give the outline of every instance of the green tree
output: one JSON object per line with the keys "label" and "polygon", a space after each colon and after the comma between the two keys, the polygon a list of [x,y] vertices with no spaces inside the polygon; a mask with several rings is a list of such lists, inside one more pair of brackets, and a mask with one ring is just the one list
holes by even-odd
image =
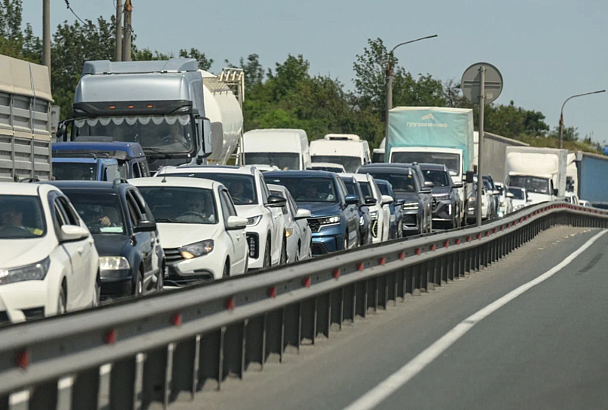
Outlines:
{"label": "green tree", "polygon": [[179,53],[179,57],[186,58],[193,58],[198,61],[199,69],[206,71],[210,69],[213,63],[213,59],[206,58],[206,55],[197,49],[191,47],[190,51],[185,49],[181,49]]}

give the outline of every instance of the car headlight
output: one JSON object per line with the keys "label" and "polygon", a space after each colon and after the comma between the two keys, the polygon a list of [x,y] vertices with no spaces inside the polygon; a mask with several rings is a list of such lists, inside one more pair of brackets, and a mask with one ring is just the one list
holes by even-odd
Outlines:
{"label": "car headlight", "polygon": [[259,215],[255,216],[247,218],[247,226],[255,226],[259,224],[262,218],[262,215]]}
{"label": "car headlight", "polygon": [[476,197],[469,197],[468,200],[470,202],[474,202],[476,201]]}
{"label": "car headlight", "polygon": [[407,203],[404,203],[403,206],[403,210],[408,211],[414,211],[418,210],[419,206],[419,203],[417,202],[411,202]]}
{"label": "car headlight", "polygon": [[181,255],[184,259],[190,259],[201,256],[206,255],[212,252],[214,248],[214,241],[210,239],[183,246],[179,248]]}
{"label": "car headlight", "polygon": [[4,285],[19,282],[33,280],[43,280],[47,274],[50,264],[50,259],[49,257],[39,262],[29,265],[15,268],[5,269],[0,269],[0,285]]}
{"label": "car headlight", "polygon": [[445,194],[447,195],[440,195],[434,196],[434,200],[435,198],[438,202],[439,201],[449,200],[450,198],[449,194]]}
{"label": "car headlight", "polygon": [[130,265],[128,261],[125,257],[119,256],[108,256],[99,258],[100,270],[104,271],[113,270],[123,270],[130,269]]}
{"label": "car headlight", "polygon": [[341,218],[338,214],[337,216],[323,217],[318,219],[320,225],[329,225],[336,224],[340,223]]}
{"label": "car headlight", "polygon": [[369,214],[371,218],[372,219],[374,220],[378,218],[378,211],[371,211]]}

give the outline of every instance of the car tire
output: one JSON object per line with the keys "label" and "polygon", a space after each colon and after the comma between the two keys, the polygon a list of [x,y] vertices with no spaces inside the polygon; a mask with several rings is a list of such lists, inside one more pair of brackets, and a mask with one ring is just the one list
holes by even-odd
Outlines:
{"label": "car tire", "polygon": [[267,268],[271,266],[272,262],[271,257],[271,243],[269,239],[266,244],[266,248],[265,250],[263,264],[263,268]]}
{"label": "car tire", "polygon": [[228,258],[225,263],[223,270],[222,278],[229,278],[230,276],[230,262],[229,258]]}
{"label": "car tire", "polygon": [[157,284],[156,288],[157,292],[161,292],[163,290],[164,286],[164,277],[165,267],[164,263],[162,263],[160,268],[158,276]]}
{"label": "car tire", "polygon": [[281,251],[281,253],[279,265],[283,265],[287,263],[288,258],[287,251],[287,244],[285,240],[284,239]]}
{"label": "car tire", "polygon": [[138,274],[134,290],[134,295],[135,297],[142,296],[144,291],[144,284],[143,275],[141,271],[138,271]]}
{"label": "car tire", "polygon": [[58,298],[58,303],[56,315],[62,315],[66,313],[67,311],[67,293],[66,289],[65,282],[61,286]]}

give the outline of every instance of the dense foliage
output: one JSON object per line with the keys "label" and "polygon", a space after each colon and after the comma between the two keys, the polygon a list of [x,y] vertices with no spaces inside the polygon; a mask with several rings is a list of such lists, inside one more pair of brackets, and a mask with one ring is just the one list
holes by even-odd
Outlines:
{"label": "dense foliage", "polygon": [[[475,108],[464,99],[457,84],[453,80],[441,81],[428,74],[413,75],[400,66],[397,58],[388,52],[381,39],[370,40],[360,55],[356,56],[354,64],[354,90],[350,91],[338,80],[329,76],[310,74],[310,63],[301,55],[295,56],[289,55],[283,63],[276,63],[274,68],[264,69],[257,54],[251,54],[234,65],[227,61],[227,65],[243,68],[246,81],[246,99],[244,103],[245,130],[260,128],[300,128],[305,130],[311,139],[319,138],[328,133],[355,133],[369,141],[371,146],[377,146],[384,136],[385,100],[386,96],[385,77],[386,64],[390,61],[394,73],[393,92],[394,106],[438,106]],[[86,24],[64,22],[56,28],[52,43],[52,86],[55,103],[61,107],[62,118],[70,117],[74,93],[83,64],[87,60],[113,59],[115,47],[114,37],[115,27],[114,15],[108,21],[101,15],[96,21],[86,20]],[[557,131],[551,131],[542,112],[517,107],[512,100],[508,105],[491,105],[486,110],[485,125],[486,131],[527,142],[535,146],[557,146]],[[0,0],[0,53],[35,62],[41,62],[42,46],[41,39],[33,34],[31,26],[22,22],[22,0]],[[576,128],[567,128],[563,134],[566,148],[599,152],[600,146],[587,137],[581,140]],[[173,54],[136,48],[136,36],[133,36],[133,60],[169,59]],[[180,50],[178,57],[190,57],[198,60],[200,69],[208,70],[214,61],[197,49]]]}

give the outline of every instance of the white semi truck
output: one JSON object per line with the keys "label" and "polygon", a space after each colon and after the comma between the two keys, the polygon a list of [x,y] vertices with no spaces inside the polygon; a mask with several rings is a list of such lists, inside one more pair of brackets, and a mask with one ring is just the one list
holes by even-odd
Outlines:
{"label": "white semi truck", "polygon": [[568,156],[568,151],[550,148],[524,147],[507,147],[506,154],[505,170],[507,174],[507,186],[525,188],[532,204],[564,198],[566,191]]}
{"label": "white semi truck", "polygon": [[[198,69],[198,62],[194,59],[177,58],[164,61],[144,61],[126,62],[92,61],[85,62],[81,78],[76,90],[73,107],[74,119],[64,122],[58,133],[58,139],[77,141],[115,141],[139,143],[146,154],[152,173],[164,165],[195,164],[225,164],[236,148],[242,134],[243,118],[240,103],[224,79]],[[66,130],[71,123],[73,125],[69,136]]]}

